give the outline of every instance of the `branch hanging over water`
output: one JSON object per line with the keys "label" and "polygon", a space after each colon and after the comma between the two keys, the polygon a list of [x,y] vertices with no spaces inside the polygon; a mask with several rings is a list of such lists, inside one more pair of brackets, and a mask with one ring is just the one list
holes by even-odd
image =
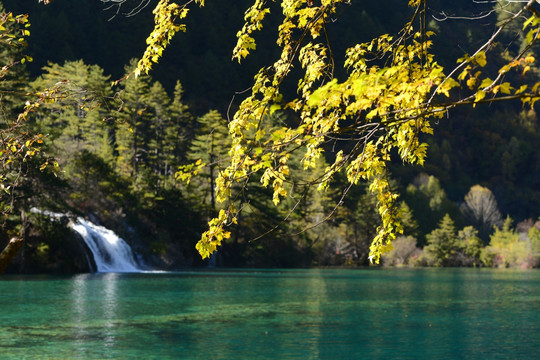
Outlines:
{"label": "branch hanging over water", "polygon": [[21,238],[17,237],[13,237],[4,249],[0,254],[0,274],[2,274],[6,268],[11,262],[18,252],[22,246],[25,241]]}

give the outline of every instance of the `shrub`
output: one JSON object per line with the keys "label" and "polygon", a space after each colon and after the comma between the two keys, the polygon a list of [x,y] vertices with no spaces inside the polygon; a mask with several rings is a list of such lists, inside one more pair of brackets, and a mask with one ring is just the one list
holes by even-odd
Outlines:
{"label": "shrub", "polygon": [[490,244],[483,251],[481,255],[482,262],[487,266],[502,267],[531,267],[530,250],[530,242],[525,239],[520,239],[520,235],[512,227],[512,219],[508,216],[503,224],[502,228],[495,227],[495,231],[490,238]]}
{"label": "shrub", "polygon": [[384,266],[401,266],[408,265],[410,260],[413,255],[417,255],[420,251],[416,246],[417,242],[416,238],[410,236],[405,237],[400,237],[392,242],[393,248],[392,250],[385,254],[384,254],[382,258]]}

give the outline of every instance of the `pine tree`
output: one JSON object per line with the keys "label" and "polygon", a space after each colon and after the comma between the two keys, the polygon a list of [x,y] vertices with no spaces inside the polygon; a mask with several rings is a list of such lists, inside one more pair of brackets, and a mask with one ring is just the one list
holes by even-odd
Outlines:
{"label": "pine tree", "polygon": [[438,227],[426,236],[428,245],[423,250],[430,256],[434,266],[446,266],[453,265],[453,257],[458,247],[457,237],[454,222],[450,216],[446,214],[438,225]]}
{"label": "pine tree", "polygon": [[206,170],[201,174],[204,179],[198,185],[198,191],[209,205],[211,210],[215,211],[217,207],[214,189],[215,189],[215,181],[219,172],[223,167],[224,162],[228,157],[228,148],[230,142],[226,120],[222,117],[218,111],[212,110],[203,116],[198,118],[199,128],[196,133],[195,137],[192,141],[188,158],[194,161],[201,159],[206,165]]}
{"label": "pine tree", "polygon": [[405,201],[418,221],[419,241],[420,246],[425,244],[425,236],[434,229],[437,223],[442,219],[445,214],[453,214],[455,206],[448,199],[446,194],[439,181],[436,177],[422,173],[415,178],[415,180],[407,186],[404,196]]}
{"label": "pine tree", "polygon": [[48,134],[53,143],[53,151],[61,163],[69,163],[72,155],[79,151],[86,150],[98,155],[110,164],[112,160],[112,147],[110,139],[111,128],[104,120],[109,109],[105,106],[112,96],[112,91],[108,82],[109,77],[104,75],[102,69],[96,65],[87,65],[81,60],[76,61],[67,61],[62,65],[49,63],[44,69],[43,75],[30,84],[35,91],[40,91],[54,86],[59,83],[63,83],[62,90],[63,97],[57,101],[49,103],[42,107],[36,119],[36,124],[39,130]]}
{"label": "pine tree", "polygon": [[147,110],[151,116],[149,127],[149,134],[147,135],[148,157],[147,165],[152,169],[152,173],[157,176],[165,175],[167,167],[165,157],[166,152],[165,145],[166,130],[171,124],[169,110],[170,98],[163,87],[159,82],[155,82],[150,86],[147,98],[148,106]]}
{"label": "pine tree", "polygon": [[179,165],[187,160],[187,155],[191,141],[195,136],[195,130],[197,126],[197,119],[191,115],[189,108],[184,102],[183,96],[184,92],[181,82],[177,81],[175,86],[173,98],[169,108],[170,124],[165,130],[165,142],[168,149],[167,153],[168,171],[169,174],[175,172]]}
{"label": "pine tree", "polygon": [[459,249],[466,258],[463,265],[473,265],[475,266],[480,264],[480,257],[483,245],[482,241],[478,236],[478,232],[475,228],[471,226],[467,226],[458,232],[458,245]]}
{"label": "pine tree", "polygon": [[[150,122],[151,115],[148,109],[148,97],[150,85],[150,77],[141,77],[137,79],[133,77],[129,77],[122,82],[123,88],[120,92],[119,96],[121,103],[120,109],[115,113],[116,117],[116,130],[115,135],[116,155],[116,168],[121,175],[132,177],[136,182],[140,180],[148,153],[146,146],[145,139]],[[126,68],[126,74],[130,74],[136,64],[136,60],[132,60]]]}

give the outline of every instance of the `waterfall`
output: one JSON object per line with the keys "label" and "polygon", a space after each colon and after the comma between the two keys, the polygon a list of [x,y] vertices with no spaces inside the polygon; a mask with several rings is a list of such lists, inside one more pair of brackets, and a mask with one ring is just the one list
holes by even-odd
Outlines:
{"label": "waterfall", "polygon": [[[112,231],[104,227],[95,224],[80,217],[74,221],[70,221],[69,226],[81,236],[92,253],[97,268],[97,272],[140,272],[145,270],[137,262],[134,254],[131,248],[123,239],[119,237]],[[47,216],[53,219],[58,219],[68,217],[66,214],[48,211],[35,208],[31,208],[29,211]]]}
{"label": "waterfall", "polygon": [[123,239],[119,237],[112,231],[104,227],[96,225],[80,217],[75,220],[77,221],[69,223],[72,229],[81,235],[93,255],[97,268],[97,272],[140,272],[144,270],[136,262],[134,253],[131,248]]}

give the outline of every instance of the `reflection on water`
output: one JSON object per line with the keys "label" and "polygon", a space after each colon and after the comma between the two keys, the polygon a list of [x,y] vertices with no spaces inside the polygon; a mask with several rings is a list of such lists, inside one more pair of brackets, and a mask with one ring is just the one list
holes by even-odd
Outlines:
{"label": "reflection on water", "polygon": [[146,274],[93,274],[70,277],[7,277],[0,280],[0,358],[70,358],[92,359],[115,358],[174,359],[411,359],[540,359],[538,345],[540,330],[540,272],[445,269],[441,270],[419,270],[345,270],[225,271]]}
{"label": "reflection on water", "polygon": [[87,280],[88,275],[78,275],[73,280],[73,288],[71,294],[72,301],[71,299],[74,327],[74,333],[75,339],[74,343],[77,348],[79,348],[79,353],[83,354],[85,350],[85,341],[87,337],[86,328],[87,311],[86,307],[87,289]]}
{"label": "reflection on water", "polygon": [[119,275],[116,273],[109,273],[104,275],[104,292],[102,308],[104,323],[103,325],[104,329],[104,345],[107,347],[111,347],[115,345],[114,323],[116,319],[117,305],[117,280]]}
{"label": "reflection on water", "polygon": [[[106,348],[112,348],[115,344],[115,323],[117,319],[118,296],[117,291],[117,281],[120,274],[114,273],[107,273],[98,275],[84,274],[73,276],[71,296],[73,330],[75,339],[74,343],[78,349],[80,354],[84,354],[88,347],[87,344],[93,333],[99,333],[99,338],[103,341],[99,344]],[[89,321],[99,319],[99,329],[92,328],[89,332]]]}
{"label": "reflection on water", "polygon": [[307,302],[309,304],[307,310],[311,314],[312,320],[318,326],[310,326],[309,328],[308,334],[306,334],[306,340],[312,344],[310,354],[317,359],[320,357],[319,347],[324,343],[322,329],[325,322],[325,312],[322,305],[328,302],[328,300],[324,278],[324,277],[315,276],[308,279],[307,288],[307,298],[311,300]]}

